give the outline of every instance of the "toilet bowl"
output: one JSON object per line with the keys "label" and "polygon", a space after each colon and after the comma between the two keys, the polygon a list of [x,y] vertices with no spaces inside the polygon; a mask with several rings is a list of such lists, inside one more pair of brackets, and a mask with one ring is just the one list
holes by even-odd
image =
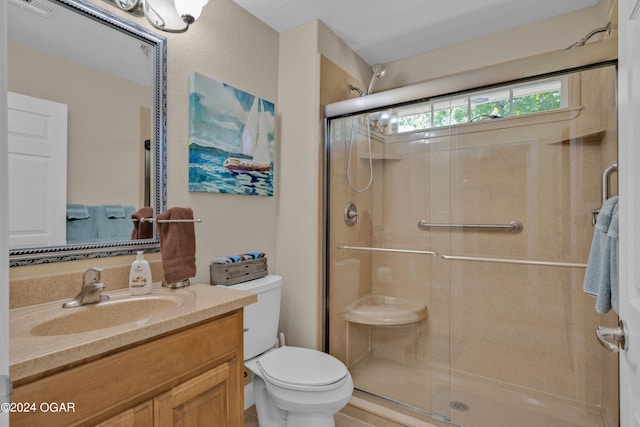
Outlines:
{"label": "toilet bowl", "polygon": [[333,427],[335,414],[347,404],[353,392],[353,384],[350,374],[341,362],[329,355],[315,350],[286,346],[271,350],[260,356],[245,362],[245,366],[253,373],[253,386],[260,425],[266,427],[296,426],[313,427]]}
{"label": "toilet bowl", "polygon": [[271,275],[262,278],[227,287],[255,292],[258,296],[258,303],[244,307],[244,333],[245,365],[252,374],[252,388],[260,427],[334,427],[334,415],[348,403],[353,391],[353,384],[351,376],[344,364],[333,356],[316,350],[289,346],[274,346],[279,316],[280,298],[282,280],[280,276]]}

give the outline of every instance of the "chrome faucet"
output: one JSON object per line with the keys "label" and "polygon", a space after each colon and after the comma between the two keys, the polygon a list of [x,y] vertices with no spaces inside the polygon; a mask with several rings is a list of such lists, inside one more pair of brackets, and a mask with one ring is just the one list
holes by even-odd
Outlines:
{"label": "chrome faucet", "polygon": [[102,291],[106,288],[106,284],[100,282],[101,272],[105,269],[97,267],[93,267],[86,270],[83,275],[83,284],[80,293],[73,299],[64,303],[62,308],[69,308],[78,307],[83,305],[101,302],[109,299],[110,296],[102,295]]}

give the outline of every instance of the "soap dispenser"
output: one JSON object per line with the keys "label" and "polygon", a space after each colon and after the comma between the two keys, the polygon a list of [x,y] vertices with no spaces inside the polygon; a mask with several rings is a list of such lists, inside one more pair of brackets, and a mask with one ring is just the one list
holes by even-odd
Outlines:
{"label": "soap dispenser", "polygon": [[144,251],[138,251],[136,259],[132,262],[129,279],[129,287],[132,295],[142,295],[150,293],[152,285],[152,278],[149,263],[144,258]]}

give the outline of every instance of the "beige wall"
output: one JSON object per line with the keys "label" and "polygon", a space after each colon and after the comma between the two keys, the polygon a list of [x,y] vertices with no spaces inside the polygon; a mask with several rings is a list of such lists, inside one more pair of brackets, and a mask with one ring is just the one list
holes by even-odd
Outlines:
{"label": "beige wall", "polygon": [[[281,320],[281,328],[285,333],[290,344],[321,349],[322,329],[320,308],[321,271],[320,262],[322,254],[319,242],[322,227],[321,212],[322,185],[321,178],[323,139],[320,98],[320,53],[326,53],[331,60],[345,66],[359,81],[366,77],[367,65],[344,45],[324,24],[318,21],[313,21],[280,34],[280,69],[278,90],[280,135],[281,148],[280,153],[281,168],[280,181],[281,196],[276,241],[278,256],[277,271],[284,279]],[[346,85],[341,100],[350,96]]]}
{"label": "beige wall", "polygon": [[[167,149],[168,166],[168,206],[190,206],[203,222],[196,226],[197,244],[197,280],[209,283],[209,263],[213,257],[251,250],[258,250],[268,253],[270,270],[274,272],[276,254],[275,239],[278,202],[281,195],[279,171],[281,164],[276,155],[275,162],[276,184],[274,197],[251,196],[210,193],[189,193],[188,188],[188,109],[189,73],[195,71],[216,79],[273,102],[279,108],[277,94],[278,58],[278,34],[242,9],[230,0],[222,0],[208,5],[197,22],[185,34],[166,34],[168,42]],[[276,129],[276,153],[282,150]]]}
{"label": "beige wall", "polygon": [[290,344],[315,348],[317,344],[318,321],[317,317],[319,272],[317,262],[318,253],[317,230],[321,225],[317,214],[319,190],[317,173],[319,161],[318,152],[319,131],[316,118],[318,113],[317,92],[318,70],[316,62],[317,40],[317,22],[312,22],[280,35],[280,68],[278,94],[279,103],[278,114],[281,148],[279,155],[281,167],[279,178],[280,182],[280,208],[278,213],[276,243],[278,250],[277,270],[284,278],[281,312],[281,330],[285,333]]}
{"label": "beige wall", "polygon": [[[510,30],[504,31],[426,53],[416,55],[386,64],[386,76],[377,80],[375,91],[385,90],[492,65],[566,48],[580,39],[594,29],[603,27],[610,19],[617,23],[617,14],[611,11],[610,4],[617,5],[617,0],[601,0],[597,5]],[[592,42],[599,40],[603,35],[593,37]],[[617,24],[611,34],[616,34]]]}
{"label": "beige wall", "polygon": [[[355,79],[354,84],[359,82],[361,84],[368,83],[371,73],[371,67],[361,58],[356,54],[323,23],[319,21],[318,26],[318,52],[332,62],[338,65],[353,79]],[[337,99],[332,99],[327,102],[334,102],[355,96],[347,90]],[[339,96],[337,92],[332,96]],[[333,76],[337,78],[337,73]]]}
{"label": "beige wall", "polygon": [[153,104],[152,88],[85,66],[20,45],[9,43],[8,78],[10,91],[68,105],[68,139],[67,202],[91,205],[112,204],[122,204],[140,207],[142,197],[132,184],[139,182],[143,170],[142,143],[140,139],[140,107],[151,108]]}

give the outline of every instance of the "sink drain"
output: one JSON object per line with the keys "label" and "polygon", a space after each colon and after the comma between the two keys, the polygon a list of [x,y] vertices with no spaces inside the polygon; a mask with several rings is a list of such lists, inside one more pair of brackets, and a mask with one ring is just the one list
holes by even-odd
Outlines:
{"label": "sink drain", "polygon": [[450,407],[457,411],[464,412],[469,411],[470,409],[469,405],[464,402],[460,401],[451,401],[450,403]]}

